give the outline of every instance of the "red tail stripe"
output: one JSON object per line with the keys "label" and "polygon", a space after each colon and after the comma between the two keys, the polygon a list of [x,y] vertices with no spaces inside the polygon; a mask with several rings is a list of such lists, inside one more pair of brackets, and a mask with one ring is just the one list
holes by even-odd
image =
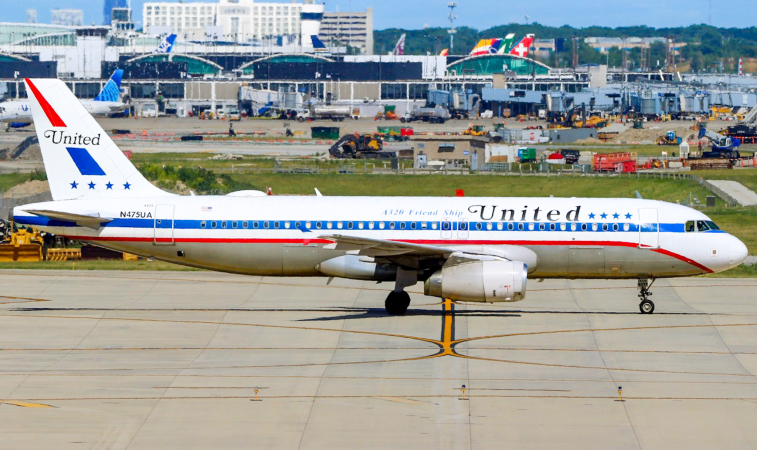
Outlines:
{"label": "red tail stripe", "polygon": [[24,79],[42,108],[45,114],[49,120],[52,126],[57,127],[66,127],[66,125],[47,101],[29,78]]}

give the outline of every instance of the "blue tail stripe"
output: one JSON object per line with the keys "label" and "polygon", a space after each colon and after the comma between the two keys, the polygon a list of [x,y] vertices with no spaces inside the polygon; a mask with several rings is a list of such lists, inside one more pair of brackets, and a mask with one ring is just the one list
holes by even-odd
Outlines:
{"label": "blue tail stripe", "polygon": [[100,176],[107,175],[86,149],[82,148],[66,147],[68,152],[81,174],[81,175]]}

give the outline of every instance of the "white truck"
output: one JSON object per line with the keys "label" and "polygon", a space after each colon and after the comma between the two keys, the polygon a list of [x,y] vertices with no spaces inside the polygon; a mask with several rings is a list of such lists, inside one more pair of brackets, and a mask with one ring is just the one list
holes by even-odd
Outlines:
{"label": "white truck", "polygon": [[429,107],[423,107],[415,109],[408,113],[400,119],[402,123],[410,123],[414,121],[420,121],[443,124],[450,119],[450,113],[448,109],[439,106],[431,108]]}
{"label": "white truck", "polygon": [[311,105],[310,107],[298,113],[297,119],[300,123],[310,119],[315,120],[324,120],[343,121],[346,119],[353,119],[357,120],[359,117],[353,114],[351,108],[348,106],[332,105]]}

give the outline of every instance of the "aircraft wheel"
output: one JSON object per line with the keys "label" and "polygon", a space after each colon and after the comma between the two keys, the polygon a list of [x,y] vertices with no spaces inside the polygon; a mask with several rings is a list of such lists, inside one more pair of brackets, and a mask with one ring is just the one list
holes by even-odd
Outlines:
{"label": "aircraft wheel", "polygon": [[388,294],[385,302],[385,306],[387,314],[392,315],[403,315],[405,314],[410,303],[410,298],[409,294],[404,291],[397,292],[393,291]]}
{"label": "aircraft wheel", "polygon": [[640,303],[639,308],[641,313],[644,314],[651,314],[653,313],[655,308],[654,304],[651,300],[647,300],[645,299]]}

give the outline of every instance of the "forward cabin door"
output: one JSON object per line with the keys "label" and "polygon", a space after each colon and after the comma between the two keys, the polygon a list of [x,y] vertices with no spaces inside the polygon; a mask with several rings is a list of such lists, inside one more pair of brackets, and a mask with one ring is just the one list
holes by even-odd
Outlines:
{"label": "forward cabin door", "polygon": [[156,205],[154,221],[154,245],[174,245],[174,205]]}
{"label": "forward cabin door", "polygon": [[659,234],[658,209],[639,209],[639,248],[650,249],[655,249],[659,248]]}

